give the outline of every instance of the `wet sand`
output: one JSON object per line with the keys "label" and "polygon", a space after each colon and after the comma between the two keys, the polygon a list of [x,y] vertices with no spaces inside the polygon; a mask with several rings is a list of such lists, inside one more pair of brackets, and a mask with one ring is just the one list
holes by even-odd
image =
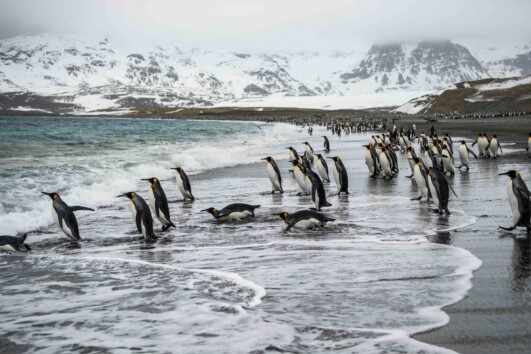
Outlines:
{"label": "wet sand", "polygon": [[[531,186],[531,161],[524,152],[520,151],[500,157],[499,161],[489,160],[472,160],[473,166],[469,175],[461,174],[461,190],[460,199],[478,220],[476,224],[465,230],[440,235],[432,241],[448,244],[469,250],[483,262],[482,267],[474,273],[473,287],[462,301],[443,309],[450,317],[450,323],[444,327],[413,337],[421,341],[452,349],[462,353],[529,353],[531,346],[531,240],[525,237],[525,229],[519,228],[513,232],[505,232],[497,228],[498,225],[507,226],[511,223],[511,214],[505,187],[506,177],[495,175],[517,167],[527,184]],[[441,133],[448,132],[452,135],[462,135],[473,138],[480,132],[486,132],[490,136],[497,133],[500,144],[517,143],[506,147],[524,149],[531,126],[531,117],[506,118],[464,121],[417,122],[417,131],[426,130],[433,125]],[[484,195],[468,196],[465,191],[472,184],[484,185]],[[481,173],[475,173],[479,166]]]}

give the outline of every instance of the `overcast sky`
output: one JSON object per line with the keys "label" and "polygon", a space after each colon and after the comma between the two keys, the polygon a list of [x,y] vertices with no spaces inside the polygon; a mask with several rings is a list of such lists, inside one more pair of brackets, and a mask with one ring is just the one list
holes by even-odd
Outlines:
{"label": "overcast sky", "polygon": [[259,49],[306,49],[326,50],[335,49],[348,50],[376,42],[415,41],[426,39],[451,39],[457,41],[484,40],[502,42],[509,41],[514,42],[531,40],[531,26],[528,21],[531,10],[531,0],[287,0],[61,0],[0,0],[0,39],[26,33],[53,32],[108,36],[112,38],[147,44],[172,42],[176,44],[188,44],[204,48]]}

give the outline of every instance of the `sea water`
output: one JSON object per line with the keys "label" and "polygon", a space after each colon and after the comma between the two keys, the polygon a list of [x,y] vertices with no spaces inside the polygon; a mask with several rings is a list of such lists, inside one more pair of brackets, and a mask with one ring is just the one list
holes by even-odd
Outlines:
{"label": "sea water", "polygon": [[[255,353],[279,351],[303,353],[336,352],[445,352],[449,351],[410,339],[410,335],[447,324],[448,318],[441,308],[464,298],[473,272],[482,263],[466,250],[426,241],[431,237],[473,224],[476,220],[455,203],[449,205],[453,215],[439,217],[424,203],[409,201],[418,194],[414,182],[403,177],[410,174],[405,156],[399,155],[400,175],[389,181],[370,179],[364,161],[364,147],[371,133],[332,136],[323,128],[315,128],[313,137],[295,125],[273,123],[140,119],[0,117],[0,231],[7,236],[25,232],[34,251],[28,254],[0,254],[0,344],[13,352],[54,353],[64,351],[102,352]],[[283,232],[281,219],[270,214],[314,207],[309,196],[297,196],[297,183],[289,171],[288,145],[302,151],[304,140],[311,143],[318,154],[327,133],[333,150],[326,156],[340,156],[348,170],[351,195],[338,197],[335,183],[326,186],[330,207],[323,210],[337,220],[322,230]],[[178,226],[162,234],[160,222],[154,221],[159,240],[152,244],[141,240],[131,216],[127,198],[115,198],[123,192],[136,191],[147,200],[149,184],[140,178],[158,177],[168,197],[172,221]],[[58,192],[67,204],[93,207],[97,212],[76,211],[82,242],[72,245],[53,222],[50,210],[51,199],[39,192]],[[261,205],[253,220],[222,224],[200,210],[213,206],[219,209],[235,201]],[[259,159],[271,155],[278,161],[284,181],[284,195],[272,195],[264,161]],[[196,201],[183,202],[175,181],[175,166],[182,166],[189,175]]]}

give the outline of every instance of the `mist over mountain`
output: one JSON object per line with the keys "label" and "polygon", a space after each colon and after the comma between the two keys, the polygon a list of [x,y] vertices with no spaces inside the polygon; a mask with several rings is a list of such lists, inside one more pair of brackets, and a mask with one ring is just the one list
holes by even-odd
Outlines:
{"label": "mist over mountain", "polygon": [[522,76],[531,73],[531,47],[526,44],[517,44],[498,48],[494,45],[460,44],[445,40],[403,44],[379,44],[353,51],[324,51],[270,52],[224,51],[161,45],[135,47],[105,38],[45,33],[36,35],[22,35],[0,41],[0,109],[21,111],[35,109],[57,113],[125,112],[134,109],[162,106],[189,107],[234,106],[243,105],[260,107],[271,105],[305,106],[305,102],[333,102],[326,108],[333,108],[333,103],[339,100],[355,109],[360,100],[355,97],[378,97],[378,104],[394,105],[406,102],[403,98],[442,89],[455,83],[494,77]]}

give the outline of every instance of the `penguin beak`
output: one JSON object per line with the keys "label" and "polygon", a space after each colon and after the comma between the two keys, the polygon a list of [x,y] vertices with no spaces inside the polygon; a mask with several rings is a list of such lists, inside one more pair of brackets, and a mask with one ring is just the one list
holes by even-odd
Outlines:
{"label": "penguin beak", "polygon": [[260,160],[267,160],[267,158],[263,158]]}
{"label": "penguin beak", "polygon": [[42,194],[50,196],[51,194],[52,193],[42,192],[41,191]]}
{"label": "penguin beak", "polygon": [[149,178],[145,179],[141,179],[141,180],[151,182]]}
{"label": "penguin beak", "polygon": [[499,174],[500,176],[503,175],[509,175],[509,172],[507,172]]}
{"label": "penguin beak", "polygon": [[116,196],[117,198],[120,197],[125,197],[128,195],[126,193]]}
{"label": "penguin beak", "polygon": [[177,170],[179,168],[169,168],[173,170]]}
{"label": "penguin beak", "polygon": [[209,210],[207,209],[204,209],[199,211],[203,212],[209,212]]}

